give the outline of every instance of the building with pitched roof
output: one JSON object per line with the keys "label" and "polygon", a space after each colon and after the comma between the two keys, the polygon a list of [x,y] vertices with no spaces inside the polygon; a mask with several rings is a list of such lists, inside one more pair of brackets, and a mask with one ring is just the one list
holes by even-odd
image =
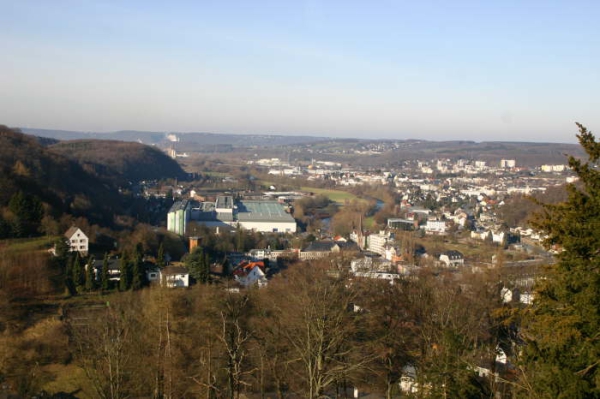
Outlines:
{"label": "building with pitched roof", "polygon": [[78,252],[83,255],[87,255],[89,248],[89,239],[82,230],[77,227],[73,226],[67,230],[64,235],[66,237],[71,252]]}

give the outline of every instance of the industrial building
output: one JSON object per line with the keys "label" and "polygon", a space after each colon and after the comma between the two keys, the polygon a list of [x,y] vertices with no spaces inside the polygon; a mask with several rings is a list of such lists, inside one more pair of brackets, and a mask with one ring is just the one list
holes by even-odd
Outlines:
{"label": "industrial building", "polygon": [[175,201],[168,214],[167,223],[167,229],[181,235],[185,235],[188,223],[192,221],[212,227],[240,227],[244,229],[262,232],[295,233],[297,228],[295,220],[286,210],[283,205],[276,201],[234,201],[233,196],[218,196],[215,202],[201,202],[190,200]]}

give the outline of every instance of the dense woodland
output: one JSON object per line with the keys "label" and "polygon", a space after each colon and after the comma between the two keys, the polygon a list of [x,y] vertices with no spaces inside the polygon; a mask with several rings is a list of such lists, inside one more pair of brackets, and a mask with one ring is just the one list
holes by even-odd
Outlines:
{"label": "dense woodland", "polygon": [[112,141],[81,141],[44,146],[35,138],[0,125],[0,238],[18,238],[35,236],[41,233],[52,235],[65,230],[79,217],[90,223],[116,229],[131,227],[136,223],[129,216],[134,216],[140,221],[148,221],[151,217],[147,210],[155,206],[132,196],[130,184],[140,178],[156,179],[183,178],[186,174],[177,163],[157,149],[137,144]]}
{"label": "dense woodland", "polygon": [[[450,398],[600,398],[600,275],[598,262],[600,206],[600,173],[595,166],[600,158],[600,143],[581,125],[578,138],[590,161],[570,158],[570,165],[581,180],[568,188],[564,201],[554,204],[539,203],[535,225],[548,233],[547,244],[563,248],[538,284],[533,306],[502,304],[500,293],[506,276],[501,265],[484,271],[456,273],[425,267],[418,273],[394,283],[348,276],[348,259],[343,256],[322,261],[285,263],[264,289],[239,290],[228,277],[208,274],[205,266],[224,252],[259,244],[282,245],[268,237],[233,234],[226,240],[216,238],[199,227],[197,233],[203,236],[203,247],[183,260],[196,268],[197,285],[181,291],[146,285],[139,267],[144,255],[153,255],[155,264],[162,265],[165,247],[174,252],[182,242],[139,225],[122,231],[125,282],[109,284],[104,277],[93,279],[84,259],[68,254],[58,241],[57,256],[50,256],[47,250],[56,240],[48,234],[36,240],[24,239],[0,242],[0,394],[6,397],[149,398],[288,398],[351,397],[353,388],[387,397]],[[72,197],[85,196],[92,208],[98,198],[64,188],[76,176],[104,183],[76,163],[47,150],[36,141],[5,128],[0,133],[2,157],[2,229],[11,238],[38,235],[43,225],[58,227],[77,218]],[[317,196],[300,207],[305,215],[334,205]],[[508,365],[494,362],[500,349],[509,357]],[[412,393],[400,393],[402,382],[412,382]],[[373,206],[359,202],[348,207]]]}
{"label": "dense woodland", "polygon": [[187,175],[175,160],[167,156],[159,149],[138,143],[118,141],[96,140],[77,140],[73,141],[60,142],[49,147],[51,151],[76,160],[89,172],[111,182],[115,182],[116,177],[121,184],[145,180],[160,179],[166,177],[177,179],[185,179]]}

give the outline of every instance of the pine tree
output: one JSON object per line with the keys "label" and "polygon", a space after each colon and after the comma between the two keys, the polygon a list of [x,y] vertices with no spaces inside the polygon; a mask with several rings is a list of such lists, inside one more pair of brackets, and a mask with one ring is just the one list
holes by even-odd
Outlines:
{"label": "pine tree", "polygon": [[142,259],[141,254],[137,249],[133,256],[132,263],[132,282],[131,287],[134,291],[142,288],[144,284],[145,280],[145,275],[143,267]]}
{"label": "pine tree", "polygon": [[579,178],[579,182],[568,186],[568,198],[564,203],[543,205],[543,210],[534,224],[547,234],[546,245],[556,245],[562,249],[555,265],[551,266],[546,276],[538,283],[534,305],[524,314],[523,336],[526,342],[524,350],[524,380],[530,388],[528,393],[540,398],[600,398],[600,171],[596,168],[600,157],[600,144],[586,128],[577,123],[579,129],[578,140],[590,159],[585,162],[570,156],[569,165]]}
{"label": "pine tree", "polygon": [[70,296],[72,296],[77,294],[76,286],[73,280],[73,267],[75,259],[73,256],[67,258],[65,265],[64,280],[65,286]]}
{"label": "pine tree", "polygon": [[165,263],[164,248],[163,243],[161,243],[158,250],[156,262],[157,267],[161,269],[165,267]]}
{"label": "pine tree", "polygon": [[109,267],[108,262],[108,253],[105,253],[102,266],[101,288],[103,292],[104,291],[108,290],[110,287],[110,278],[108,268]]}
{"label": "pine tree", "polygon": [[42,203],[38,197],[31,195],[24,194],[21,190],[12,196],[9,203],[9,208],[16,217],[17,219],[14,224],[15,234],[19,236],[24,236],[36,234],[41,220],[43,216],[43,208]]}
{"label": "pine tree", "polygon": [[126,253],[124,252],[121,257],[120,262],[120,271],[119,290],[124,291],[128,290],[131,286],[131,266],[130,261]]}
{"label": "pine tree", "polygon": [[66,240],[62,237],[60,239],[56,240],[54,248],[54,252],[56,257],[57,258],[62,262],[66,261],[69,255],[70,247]]}
{"label": "pine tree", "polygon": [[202,260],[200,272],[200,281],[205,284],[210,282],[210,260],[209,256],[206,252]]}
{"label": "pine tree", "polygon": [[236,250],[241,252],[245,251],[246,236],[245,232],[242,228],[242,227],[238,225],[236,229]]}
{"label": "pine tree", "polygon": [[194,251],[186,257],[185,264],[189,271],[191,276],[198,282],[203,284],[209,282],[210,274],[210,263],[208,255],[204,253],[203,247],[197,247]]}
{"label": "pine tree", "polygon": [[90,257],[86,265],[85,278],[85,291],[90,292],[95,290],[97,286],[96,281],[96,277],[94,267],[94,256]]}
{"label": "pine tree", "polygon": [[72,276],[73,282],[76,288],[78,288],[84,285],[85,281],[85,276],[84,269],[81,264],[81,259],[80,261],[79,253],[76,253],[73,261],[72,272]]}

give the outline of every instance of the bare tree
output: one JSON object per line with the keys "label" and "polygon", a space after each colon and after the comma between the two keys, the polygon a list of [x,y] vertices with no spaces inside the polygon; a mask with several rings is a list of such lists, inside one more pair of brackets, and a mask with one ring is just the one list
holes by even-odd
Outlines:
{"label": "bare tree", "polygon": [[223,345],[226,368],[228,395],[229,399],[235,399],[239,398],[240,388],[244,384],[243,377],[250,372],[244,368],[247,362],[247,349],[251,334],[248,324],[251,308],[251,302],[248,295],[233,293],[228,291],[223,299],[219,310],[221,325],[221,329],[218,338]]}
{"label": "bare tree", "polygon": [[340,275],[339,270],[331,270],[328,264],[307,264],[293,269],[288,274],[272,284],[280,299],[278,304],[275,308],[282,322],[283,334],[290,349],[291,356],[288,361],[295,367],[298,375],[305,383],[304,390],[307,398],[317,398],[337,382],[344,381],[355,372],[363,368],[367,359],[357,357],[354,344],[358,335],[358,314],[352,311],[356,295],[345,276]]}
{"label": "bare tree", "polygon": [[394,395],[406,367],[414,364],[416,357],[413,350],[417,345],[418,331],[412,306],[409,300],[410,281],[397,281],[393,284],[383,280],[366,279],[360,282],[361,307],[365,314],[364,321],[366,325],[364,341],[367,353],[375,357],[369,368],[369,374],[376,377],[367,379],[374,385],[384,386],[387,399],[391,399]]}
{"label": "bare tree", "polygon": [[119,399],[128,397],[131,389],[132,354],[133,322],[127,310],[117,304],[107,304],[101,308],[86,314],[71,314],[69,321],[75,346],[76,359],[84,370],[93,388],[100,398],[107,399]]}

